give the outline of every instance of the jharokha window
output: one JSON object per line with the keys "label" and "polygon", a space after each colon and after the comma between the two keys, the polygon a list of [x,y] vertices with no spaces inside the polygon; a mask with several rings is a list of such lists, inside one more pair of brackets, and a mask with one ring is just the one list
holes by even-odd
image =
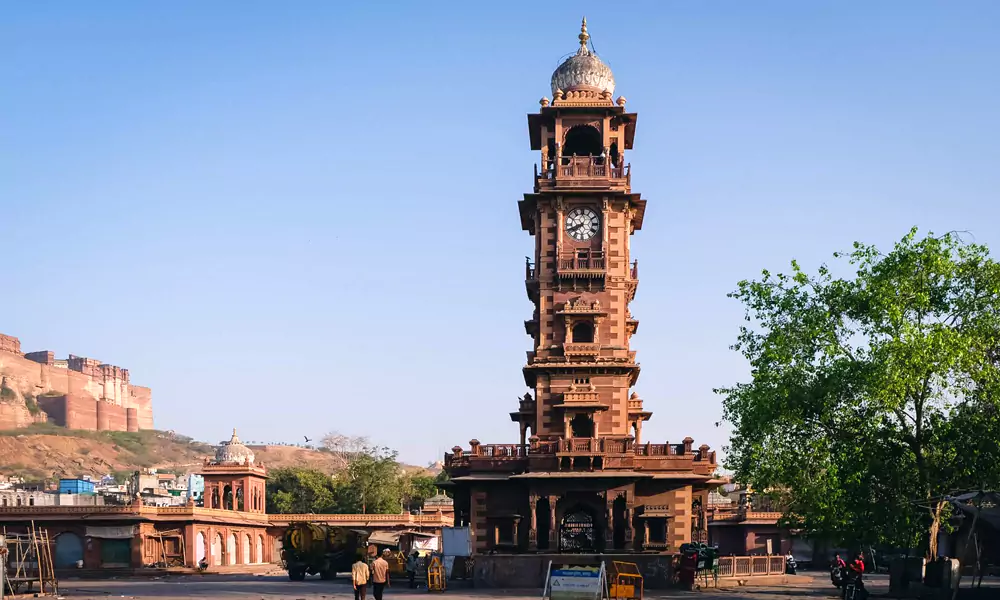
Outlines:
{"label": "jharokha window", "polygon": [[572,329],[572,339],[573,343],[593,343],[594,339],[594,332],[592,324],[588,322],[579,322],[574,325]]}

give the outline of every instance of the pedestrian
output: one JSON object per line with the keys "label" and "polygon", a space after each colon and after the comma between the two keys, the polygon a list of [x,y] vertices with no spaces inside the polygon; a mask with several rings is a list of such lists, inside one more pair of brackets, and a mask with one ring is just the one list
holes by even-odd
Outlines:
{"label": "pedestrian", "polygon": [[366,600],[366,588],[370,574],[369,568],[365,561],[360,558],[353,564],[351,569],[355,600]]}
{"label": "pedestrian", "polygon": [[386,559],[391,555],[390,549],[385,549],[380,557],[375,560],[372,567],[372,573],[373,595],[376,600],[383,600],[383,592],[385,587],[390,586],[389,565]]}
{"label": "pedestrian", "polygon": [[415,579],[418,561],[418,552],[415,548],[406,560],[406,568],[410,589],[415,588]]}

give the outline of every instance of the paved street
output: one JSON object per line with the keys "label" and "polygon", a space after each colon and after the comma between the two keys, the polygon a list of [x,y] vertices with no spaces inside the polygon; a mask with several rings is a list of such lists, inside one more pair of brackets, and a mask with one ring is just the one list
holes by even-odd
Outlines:
{"label": "paved street", "polygon": [[[342,580],[327,582],[312,578],[304,582],[290,582],[283,576],[220,575],[216,576],[179,576],[156,579],[141,579],[98,581],[66,580],[60,583],[63,597],[79,599],[118,598],[146,598],[164,600],[187,598],[248,598],[302,600],[354,598],[347,581]],[[818,578],[811,584],[765,588],[744,588],[706,592],[648,591],[647,598],[696,598],[700,600],[734,600],[741,598],[756,600],[769,600],[773,598],[834,598],[833,589],[826,580]],[[508,590],[452,589],[443,594],[449,600],[502,598],[514,600],[539,600],[540,590]],[[386,600],[396,597],[428,597],[427,591],[400,587],[387,589]]]}
{"label": "paved street", "polygon": [[[216,576],[176,576],[157,579],[140,579],[97,581],[66,580],[61,583],[62,596],[75,599],[142,598],[165,600],[192,598],[254,598],[272,600],[289,600],[344,599],[353,598],[353,594],[347,582],[342,579],[328,582],[312,578],[304,582],[289,582],[285,576],[220,575]],[[799,600],[837,599],[835,591],[823,573],[815,573],[813,582],[804,584],[767,587],[745,587],[699,592],[664,591],[652,590],[647,592],[647,598],[683,598],[693,600],[776,600],[789,598]],[[508,590],[452,589],[444,593],[444,600],[468,600],[498,598],[513,600],[539,600],[540,590]],[[388,589],[384,598],[409,597],[427,598],[427,592],[400,587]],[[873,594],[877,596],[887,591],[887,578],[883,575],[872,576],[869,586]],[[994,579],[983,582],[985,586],[1000,587],[1000,582]]]}

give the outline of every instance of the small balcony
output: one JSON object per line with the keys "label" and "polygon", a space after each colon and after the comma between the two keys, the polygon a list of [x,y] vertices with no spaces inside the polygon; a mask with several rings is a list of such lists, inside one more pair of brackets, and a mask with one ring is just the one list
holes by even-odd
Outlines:
{"label": "small balcony", "polygon": [[615,165],[603,156],[565,156],[552,160],[548,160],[540,172],[536,163],[535,168],[536,189],[595,187],[626,190],[630,188],[630,165]]}
{"label": "small balcony", "polygon": [[560,278],[603,278],[605,275],[606,259],[603,251],[584,251],[582,252],[562,252],[559,257],[557,273]]}
{"label": "small balcony", "polygon": [[559,454],[579,456],[614,454],[632,454],[633,446],[632,438],[572,438],[559,440]]}
{"label": "small balcony", "polygon": [[565,343],[563,346],[563,353],[566,358],[588,358],[595,359],[600,355],[601,349],[601,345],[597,343]]}

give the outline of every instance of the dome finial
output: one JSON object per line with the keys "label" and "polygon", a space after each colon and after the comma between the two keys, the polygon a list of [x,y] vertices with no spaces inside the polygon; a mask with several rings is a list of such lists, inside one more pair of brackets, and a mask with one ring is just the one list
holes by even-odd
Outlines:
{"label": "dome finial", "polygon": [[581,47],[577,54],[589,54],[589,50],[587,48],[587,43],[590,37],[588,31],[587,26],[587,22],[586,17],[583,17],[582,22],[581,28],[581,32],[578,37],[580,41]]}

